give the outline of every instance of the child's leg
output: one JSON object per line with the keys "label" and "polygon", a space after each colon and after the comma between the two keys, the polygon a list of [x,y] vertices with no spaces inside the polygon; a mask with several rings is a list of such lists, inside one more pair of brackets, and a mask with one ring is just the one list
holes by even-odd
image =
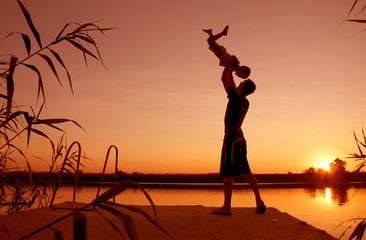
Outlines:
{"label": "child's leg", "polygon": [[212,29],[202,30],[205,32],[209,34],[209,38],[207,40],[208,43],[211,43],[215,41],[221,37],[227,35],[228,30],[229,26],[226,26],[223,30],[223,31],[215,35],[212,34]]}

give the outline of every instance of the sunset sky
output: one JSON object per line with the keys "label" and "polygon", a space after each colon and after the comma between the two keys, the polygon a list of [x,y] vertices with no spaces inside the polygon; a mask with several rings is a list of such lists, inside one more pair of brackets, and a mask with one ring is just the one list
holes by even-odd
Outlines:
{"label": "sunset sky", "polygon": [[[64,87],[60,87],[46,64],[38,59],[33,60],[43,71],[47,96],[47,106],[41,118],[70,118],[81,124],[86,132],[69,123],[62,126],[67,132],[68,143],[79,141],[90,160],[86,164],[86,172],[101,172],[108,147],[113,144],[119,148],[119,169],[128,172],[161,173],[197,173],[218,172],[221,147],[224,134],[224,116],[227,98],[220,79],[223,68],[218,65],[218,59],[208,49],[204,28],[211,28],[216,32],[221,31],[226,25],[230,26],[228,35],[218,40],[231,54],[235,54],[243,64],[251,67],[252,73],[250,77],[257,85],[257,91],[248,97],[251,105],[243,125],[243,130],[248,143],[248,158],[253,173],[274,173],[301,172],[309,166],[321,167],[322,162],[340,158],[348,162],[347,169],[352,170],[355,165],[353,160],[344,158],[349,154],[357,151],[352,132],[360,133],[366,117],[366,66],[366,43],[362,25],[343,21],[355,0],[276,0],[230,0],[226,1],[208,0],[75,0],[22,0],[30,13],[44,44],[53,41],[65,24],[71,21],[81,23],[103,20],[97,25],[116,28],[102,35],[93,35],[97,41],[107,69],[91,58],[88,69],[84,64],[82,54],[66,43],[56,49],[63,58],[72,76],[75,94],[71,94],[63,68],[58,68]],[[4,37],[11,32],[24,32],[32,36],[16,0],[1,0],[0,37]],[[36,105],[37,77],[33,72],[19,67],[16,71],[15,101],[19,105]],[[34,169],[47,170],[48,163],[35,157],[49,158],[50,148],[47,141],[34,137],[27,152]],[[8,59],[11,52],[21,59],[27,56],[21,36],[13,36],[0,42],[0,60]],[[362,18],[358,8],[351,18]],[[57,139],[60,133],[50,130],[49,134]],[[37,44],[32,37],[34,51]]]}

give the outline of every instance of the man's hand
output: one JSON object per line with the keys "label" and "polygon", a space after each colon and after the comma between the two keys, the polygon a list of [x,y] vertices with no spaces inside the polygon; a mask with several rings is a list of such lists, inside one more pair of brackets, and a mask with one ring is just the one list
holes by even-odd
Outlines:
{"label": "man's hand", "polygon": [[222,79],[221,79],[223,84],[226,91],[227,92],[229,91],[227,90],[231,87],[235,89],[236,89],[236,86],[234,81],[233,78],[232,72],[236,70],[236,68],[232,67],[225,67],[222,74]]}

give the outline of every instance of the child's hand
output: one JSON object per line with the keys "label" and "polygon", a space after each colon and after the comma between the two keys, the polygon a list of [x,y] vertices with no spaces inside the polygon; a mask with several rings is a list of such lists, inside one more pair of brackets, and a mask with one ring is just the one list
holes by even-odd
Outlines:
{"label": "child's hand", "polygon": [[230,60],[232,67],[236,67],[235,68],[239,67],[240,63],[236,56],[234,55],[232,55]]}
{"label": "child's hand", "polygon": [[237,67],[227,66],[224,68],[228,70],[226,71],[233,72],[237,70]]}

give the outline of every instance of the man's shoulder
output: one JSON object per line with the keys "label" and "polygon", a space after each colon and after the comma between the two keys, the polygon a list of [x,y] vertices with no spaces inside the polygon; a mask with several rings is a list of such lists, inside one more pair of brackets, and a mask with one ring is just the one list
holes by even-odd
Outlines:
{"label": "man's shoulder", "polygon": [[234,95],[239,96],[236,89],[232,87],[229,87],[228,92],[227,92],[229,97],[232,96],[236,96]]}

